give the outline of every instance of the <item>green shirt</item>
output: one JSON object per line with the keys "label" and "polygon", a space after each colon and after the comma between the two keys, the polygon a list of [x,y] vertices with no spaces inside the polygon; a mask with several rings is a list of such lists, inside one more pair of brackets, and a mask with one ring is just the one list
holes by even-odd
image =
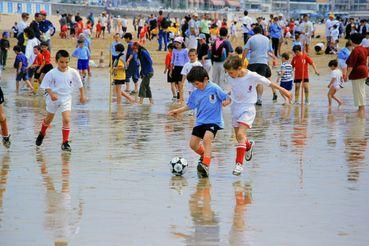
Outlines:
{"label": "green shirt", "polygon": [[209,34],[210,34],[209,25],[210,22],[207,20],[201,20],[200,25],[200,33]]}

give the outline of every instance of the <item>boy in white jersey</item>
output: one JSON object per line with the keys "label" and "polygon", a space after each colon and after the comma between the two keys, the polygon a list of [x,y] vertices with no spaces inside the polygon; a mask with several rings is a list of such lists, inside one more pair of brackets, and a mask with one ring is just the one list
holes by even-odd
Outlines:
{"label": "boy in white jersey", "polygon": [[190,49],[188,53],[189,59],[190,61],[186,63],[185,64],[182,69],[181,73],[182,77],[182,84],[185,84],[185,80],[186,82],[186,87],[190,96],[191,92],[192,93],[195,88],[192,83],[191,83],[187,81],[187,76],[190,71],[191,71],[192,67],[197,66],[202,66],[201,61],[200,63],[197,59],[197,51],[194,49]]}
{"label": "boy in white jersey", "polygon": [[244,61],[238,56],[229,56],[223,66],[228,74],[227,78],[228,82],[231,87],[231,94],[232,104],[231,106],[232,122],[238,143],[236,150],[236,164],[232,174],[239,176],[243,169],[243,161],[244,157],[249,162],[252,158],[252,154],[254,141],[249,141],[246,135],[247,129],[251,128],[256,115],[255,104],[257,100],[256,85],[261,84],[271,87],[272,89],[279,90],[283,96],[290,100],[291,98],[291,93],[264,77],[248,70],[242,66]]}
{"label": "boy in white jersey", "polygon": [[341,70],[338,69],[338,61],[336,60],[331,60],[328,65],[331,70],[331,80],[328,86],[329,90],[327,95],[328,97],[328,106],[331,107],[332,103],[332,99],[334,99],[338,104],[340,107],[343,103],[343,100],[340,99],[335,96],[336,92],[341,89],[343,88],[343,78]]}
{"label": "boy in white jersey", "polygon": [[69,53],[65,50],[59,50],[56,54],[57,67],[48,72],[45,76],[40,86],[41,89],[45,89],[46,103],[46,108],[47,114],[42,123],[41,130],[36,140],[36,145],[40,146],[42,143],[48,127],[52,121],[56,112],[59,111],[62,113],[62,120],[63,124],[62,131],[63,141],[61,147],[62,151],[71,151],[71,148],[69,144],[70,122],[70,116],[72,101],[72,93],[74,88],[78,88],[80,93],[80,103],[85,103],[87,99],[84,94],[82,81],[78,71],[68,66],[70,59]]}

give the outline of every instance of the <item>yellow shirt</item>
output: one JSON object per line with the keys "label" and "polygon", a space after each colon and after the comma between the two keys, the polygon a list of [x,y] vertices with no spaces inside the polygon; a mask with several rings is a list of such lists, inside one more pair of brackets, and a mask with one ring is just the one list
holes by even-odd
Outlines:
{"label": "yellow shirt", "polygon": [[114,67],[118,68],[113,73],[113,79],[116,80],[124,80],[126,79],[126,75],[124,66],[124,62],[123,61],[124,57],[122,55],[119,59],[114,61],[113,67]]}
{"label": "yellow shirt", "polygon": [[[243,68],[247,68],[249,63],[247,58],[245,58],[243,62]],[[242,54],[239,54],[239,56],[242,60]]]}
{"label": "yellow shirt", "polygon": [[210,30],[210,34],[216,36],[220,33],[219,32],[218,28],[211,28]]}

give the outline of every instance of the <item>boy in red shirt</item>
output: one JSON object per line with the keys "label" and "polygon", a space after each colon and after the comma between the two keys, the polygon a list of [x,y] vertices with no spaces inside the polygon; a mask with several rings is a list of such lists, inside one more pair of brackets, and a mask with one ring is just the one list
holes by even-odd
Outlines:
{"label": "boy in red shirt", "polygon": [[295,95],[295,104],[299,104],[299,96],[301,83],[303,80],[303,84],[305,96],[305,104],[308,105],[310,104],[309,99],[309,82],[308,65],[312,66],[314,70],[316,75],[319,75],[318,70],[317,72],[316,66],[312,59],[305,53],[302,53],[301,49],[302,50],[300,45],[296,45],[293,47],[293,51],[295,55],[292,60],[291,65],[293,66],[294,70]]}
{"label": "boy in red shirt", "polygon": [[102,28],[101,21],[99,20],[96,26],[96,33],[95,38],[100,38],[100,36],[102,32]]}
{"label": "boy in red shirt", "polygon": [[48,49],[48,43],[46,42],[42,42],[41,45],[41,53],[43,57],[43,61],[41,65],[36,72],[40,74],[39,81],[39,83],[41,83],[46,73],[53,69],[53,65],[51,63],[51,55],[49,50]]}
{"label": "boy in red shirt", "polygon": [[32,76],[33,78],[34,76],[33,81],[34,92],[37,92],[39,83],[40,73],[37,72],[42,64],[44,59],[43,55],[41,53],[41,47],[39,46],[35,46],[33,49],[34,55],[36,56],[34,61],[32,65],[29,68],[29,73],[28,71],[30,81],[32,84]]}
{"label": "boy in red shirt", "polygon": [[177,99],[178,84],[176,84],[171,75],[170,72],[172,68],[171,61],[172,57],[173,45],[172,43],[168,45],[168,52],[166,56],[165,63],[165,67],[164,74],[167,73],[167,82],[171,84],[172,100],[174,103]]}

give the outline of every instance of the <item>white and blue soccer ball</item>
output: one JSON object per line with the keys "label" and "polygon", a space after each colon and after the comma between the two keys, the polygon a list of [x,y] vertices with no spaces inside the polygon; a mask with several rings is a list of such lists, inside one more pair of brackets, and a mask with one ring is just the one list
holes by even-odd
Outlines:
{"label": "white and blue soccer ball", "polygon": [[182,176],[185,172],[187,168],[188,164],[187,160],[181,157],[174,157],[170,162],[169,164],[170,168],[172,174],[176,176]]}

